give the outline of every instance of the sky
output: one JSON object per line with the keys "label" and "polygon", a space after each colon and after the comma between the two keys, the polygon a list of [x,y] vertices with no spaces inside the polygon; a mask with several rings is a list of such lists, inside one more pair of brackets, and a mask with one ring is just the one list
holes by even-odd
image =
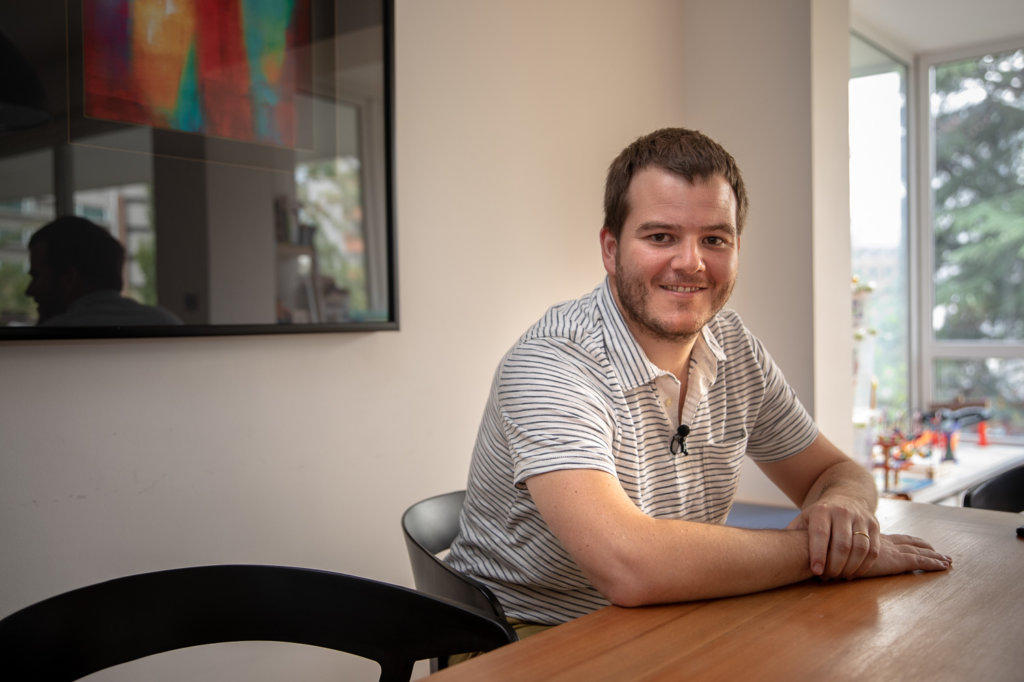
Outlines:
{"label": "sky", "polygon": [[851,79],[849,87],[851,212],[851,244],[853,248],[896,248],[901,242],[903,231],[903,204],[907,195],[904,174],[905,127],[904,118],[905,95],[902,91],[901,76],[895,72]]}

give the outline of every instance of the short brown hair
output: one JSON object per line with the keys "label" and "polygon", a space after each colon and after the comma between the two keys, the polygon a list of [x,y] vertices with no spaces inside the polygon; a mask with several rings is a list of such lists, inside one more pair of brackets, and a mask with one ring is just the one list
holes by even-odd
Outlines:
{"label": "short brown hair", "polygon": [[89,290],[106,289],[122,290],[123,285],[122,271],[125,259],[125,250],[121,243],[106,229],[83,217],[64,215],[48,223],[32,234],[29,241],[30,248],[39,244],[46,244],[46,261],[57,275],[61,275],[76,268]]}
{"label": "short brown hair", "polygon": [[618,240],[629,211],[627,193],[635,173],[649,166],[656,166],[682,177],[692,184],[696,179],[707,180],[716,175],[722,175],[732,188],[737,204],[737,233],[742,233],[748,209],[748,197],[737,162],[721,145],[698,131],[682,128],[664,128],[639,138],[623,150],[610,165],[607,177],[604,202],[605,226]]}

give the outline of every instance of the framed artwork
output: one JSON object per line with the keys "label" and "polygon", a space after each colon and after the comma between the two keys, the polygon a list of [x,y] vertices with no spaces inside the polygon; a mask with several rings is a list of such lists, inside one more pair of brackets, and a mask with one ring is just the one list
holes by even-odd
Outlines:
{"label": "framed artwork", "polygon": [[386,330],[398,328],[393,181],[393,5],[391,0],[74,0],[38,0],[30,5],[9,3],[0,13],[12,36],[26,35],[20,48],[36,65],[49,95],[49,124],[8,135],[7,152],[0,150],[0,176],[19,179],[0,186],[0,202],[34,207],[14,220],[0,215],[0,242],[23,243],[26,272],[30,232],[58,215],[79,214],[108,229],[126,248],[123,295],[172,312],[182,325],[53,327],[32,318],[32,301],[0,302],[0,338],[44,338],[193,335]]}

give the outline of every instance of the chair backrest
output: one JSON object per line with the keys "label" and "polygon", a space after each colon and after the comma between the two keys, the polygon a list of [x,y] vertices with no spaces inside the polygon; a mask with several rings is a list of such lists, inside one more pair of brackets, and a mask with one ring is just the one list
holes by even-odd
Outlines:
{"label": "chair backrest", "polygon": [[414,504],[403,514],[402,525],[416,588],[421,591],[457,602],[500,623],[515,640],[516,634],[508,624],[503,610],[496,596],[485,584],[454,569],[438,558],[437,554],[449,548],[458,532],[459,516],[465,496],[465,491],[461,490],[426,499]]}
{"label": "chair backrest", "polygon": [[971,507],[1002,511],[1019,512],[1024,511],[1024,465],[1019,465],[976,486],[966,492],[963,501],[964,507]]}
{"label": "chair backrest", "polygon": [[346,652],[377,661],[381,666],[381,682],[406,682],[411,676],[415,661],[470,651],[487,651],[512,641],[507,632],[491,620],[458,605],[404,587],[343,574],[295,567],[248,565],[217,565],[177,569],[124,577],[70,591],[26,607],[0,620],[0,669],[6,680],[75,680],[99,670],[161,652],[198,645],[236,641],[275,641],[313,645]]}

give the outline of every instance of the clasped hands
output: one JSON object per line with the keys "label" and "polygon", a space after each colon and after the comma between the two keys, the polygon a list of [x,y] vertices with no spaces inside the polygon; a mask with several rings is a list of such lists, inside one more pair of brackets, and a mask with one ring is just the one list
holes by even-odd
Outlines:
{"label": "clasped hands", "polygon": [[834,495],[824,497],[805,507],[786,528],[793,530],[806,530],[808,534],[810,567],[813,574],[826,579],[838,578],[849,579],[893,574],[919,570],[945,570],[951,566],[951,558],[938,552],[927,542],[914,536],[882,534],[876,517],[864,501],[851,496]]}

